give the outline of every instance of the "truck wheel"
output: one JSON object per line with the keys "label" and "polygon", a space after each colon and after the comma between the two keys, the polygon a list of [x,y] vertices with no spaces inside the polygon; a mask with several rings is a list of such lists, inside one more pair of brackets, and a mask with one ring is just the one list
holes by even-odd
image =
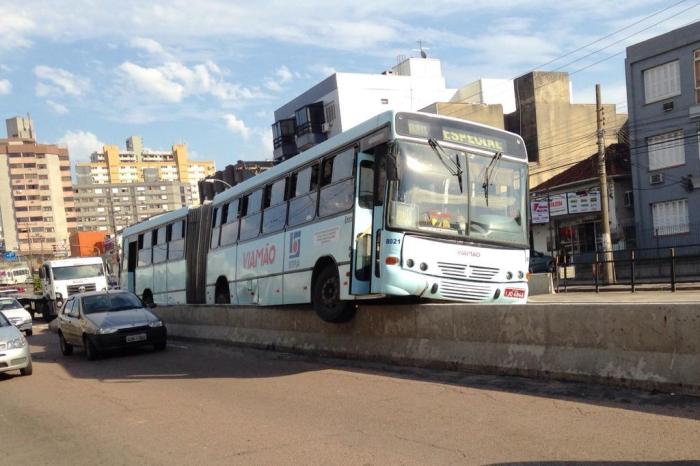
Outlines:
{"label": "truck wheel", "polygon": [[318,316],[323,320],[330,323],[342,323],[350,320],[355,316],[356,308],[353,303],[340,300],[340,282],[337,268],[333,265],[327,265],[318,275],[313,283],[312,294],[312,305]]}
{"label": "truck wheel", "polygon": [[71,344],[67,343],[62,333],[63,332],[59,332],[59,343],[61,351],[63,355],[68,356],[72,354],[73,352],[73,347]]}

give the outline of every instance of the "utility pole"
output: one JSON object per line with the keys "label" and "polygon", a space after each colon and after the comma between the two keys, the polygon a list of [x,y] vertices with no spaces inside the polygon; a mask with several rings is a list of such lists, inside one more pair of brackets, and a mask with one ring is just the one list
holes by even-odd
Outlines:
{"label": "utility pole", "polygon": [[603,255],[605,261],[604,268],[604,283],[611,284],[615,283],[611,238],[609,218],[608,193],[605,153],[604,131],[603,127],[604,121],[604,113],[602,104],[600,84],[596,84],[596,101],[597,123],[598,162],[600,186],[601,208],[602,239]]}

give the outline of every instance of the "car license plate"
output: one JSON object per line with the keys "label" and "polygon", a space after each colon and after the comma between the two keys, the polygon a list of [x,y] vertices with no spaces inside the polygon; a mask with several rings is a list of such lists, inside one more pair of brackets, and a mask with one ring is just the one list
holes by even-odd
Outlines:
{"label": "car license plate", "polygon": [[511,298],[524,298],[525,296],[525,290],[523,289],[511,288],[506,288],[504,291],[504,297]]}
{"label": "car license plate", "polygon": [[130,335],[126,336],[126,341],[127,343],[132,342],[144,341],[147,339],[147,335],[144,333],[145,334],[140,334]]}

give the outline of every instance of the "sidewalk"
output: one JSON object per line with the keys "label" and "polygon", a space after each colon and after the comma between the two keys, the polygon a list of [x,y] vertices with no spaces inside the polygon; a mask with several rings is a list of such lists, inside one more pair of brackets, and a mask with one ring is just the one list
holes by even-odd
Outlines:
{"label": "sidewalk", "polygon": [[601,292],[573,290],[566,292],[561,288],[559,293],[530,296],[527,302],[534,303],[637,303],[653,304],[658,303],[662,304],[669,303],[696,303],[700,305],[700,291],[697,287],[689,288],[679,286],[677,291],[673,292],[652,287],[638,287],[636,293],[631,293],[628,287],[611,288]]}

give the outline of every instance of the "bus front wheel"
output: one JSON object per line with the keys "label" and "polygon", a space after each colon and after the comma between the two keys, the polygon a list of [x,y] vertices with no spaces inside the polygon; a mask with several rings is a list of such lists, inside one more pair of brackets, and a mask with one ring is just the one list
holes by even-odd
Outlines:
{"label": "bus front wheel", "polygon": [[334,266],[326,266],[318,275],[314,281],[312,292],[312,301],[313,307],[318,316],[323,320],[330,323],[341,323],[349,321],[354,317],[356,309],[355,305],[349,301],[340,301],[340,282],[337,268]]}

